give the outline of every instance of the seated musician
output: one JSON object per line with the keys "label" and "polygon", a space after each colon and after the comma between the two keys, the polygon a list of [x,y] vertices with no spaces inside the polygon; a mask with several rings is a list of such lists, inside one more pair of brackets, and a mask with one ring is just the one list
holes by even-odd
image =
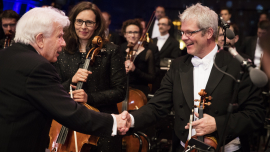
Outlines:
{"label": "seated musician", "polygon": [[9,47],[10,46],[11,46],[13,42],[14,44],[14,40],[16,25],[20,17],[15,11],[11,10],[4,10],[0,16],[2,25],[1,25],[3,29],[5,35],[3,39],[0,40],[0,49]]}
{"label": "seated musician", "polygon": [[[87,103],[96,108],[101,112],[110,113],[118,113],[117,103],[124,100],[126,91],[126,76],[122,58],[116,45],[115,45],[105,40],[105,22],[101,12],[97,6],[90,2],[82,2],[73,7],[69,15],[70,25],[64,33],[64,38],[66,42],[66,46],[60,54],[55,65],[59,73],[64,88],[68,91],[70,84],[76,84],[80,81],[83,82],[83,89],[88,95]],[[121,137],[115,136],[113,137],[100,138],[97,147],[91,147],[92,151],[106,151],[117,152],[121,151]],[[95,36],[100,36],[104,42],[103,47],[95,58],[94,65],[89,65],[89,69],[82,69],[86,55],[92,47],[92,41]]]}
{"label": "seated musician", "polygon": [[[70,96],[61,85],[59,77],[56,70],[51,63],[57,61],[57,58],[62,49],[66,44],[63,38],[63,28],[69,26],[70,22],[63,12],[52,8],[33,8],[23,15],[19,21],[16,28],[15,43],[11,46],[5,49],[0,50],[0,105],[0,152],[44,152],[48,145],[48,137],[51,124],[53,119],[71,129],[83,133],[99,136],[109,136],[113,135],[114,118],[109,114],[96,112],[88,109],[85,106],[74,101],[77,99],[87,101],[87,94],[82,90],[73,91],[74,95],[74,100],[70,98]],[[122,126],[126,125],[126,121],[121,121],[121,115],[115,115],[118,128]],[[112,94],[105,100],[110,102],[110,98],[114,98]],[[122,92],[124,97],[125,91]]]}
{"label": "seated musician", "polygon": [[[210,134],[218,139],[218,141],[225,127],[224,122],[227,112],[227,108],[232,99],[234,92],[234,87],[236,83],[232,78],[217,70],[213,63],[215,60],[216,65],[222,70],[236,77],[237,77],[240,71],[241,67],[240,63],[227,52],[223,51],[217,52],[218,50],[215,41],[218,35],[218,15],[211,9],[198,3],[187,8],[180,16],[182,25],[181,27],[182,39],[186,44],[188,54],[174,60],[169,71],[166,74],[161,83],[161,87],[157,91],[152,99],[144,106],[130,114],[134,117],[134,131],[150,125],[164,117],[169,113],[172,107],[175,109],[175,120],[174,127],[176,138],[173,147],[173,151],[179,151],[183,150],[183,144],[187,139],[189,131],[189,117],[195,104],[194,99],[200,99],[198,92],[204,88],[208,95],[212,96],[211,105],[205,108],[203,118],[193,122],[192,125],[195,130],[194,135],[202,136]],[[225,152],[240,151],[249,151],[249,148],[244,137],[254,130],[259,129],[264,121],[265,111],[262,105],[262,99],[260,95],[260,89],[255,86],[251,81],[248,73],[244,73],[243,78],[239,86],[239,90],[237,93],[238,110],[231,115],[228,123]]]}
{"label": "seated musician", "polygon": [[125,57],[130,50],[127,45],[130,44],[134,44],[132,56],[136,56],[134,61],[129,60],[129,59],[125,61],[126,74],[127,73],[129,73],[129,86],[133,88],[141,90],[146,96],[147,98],[147,96],[150,91],[148,85],[148,83],[152,83],[154,81],[155,77],[155,65],[154,56],[152,50],[146,45],[141,45],[138,43],[142,34],[143,30],[141,26],[140,20],[136,19],[132,19],[124,22],[122,26],[122,32],[127,41],[127,43],[122,44],[120,47],[120,51]]}

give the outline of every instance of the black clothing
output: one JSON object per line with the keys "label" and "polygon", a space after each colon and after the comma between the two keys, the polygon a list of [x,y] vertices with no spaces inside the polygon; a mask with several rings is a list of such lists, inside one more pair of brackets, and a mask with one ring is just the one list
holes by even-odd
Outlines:
{"label": "black clothing", "polygon": [[60,79],[55,68],[51,64],[51,63],[42,56],[38,54],[34,48],[30,45],[25,45],[20,43],[16,43],[6,49],[0,50],[0,105],[0,152],[44,152],[48,145],[48,136],[52,120],[54,119],[65,126],[80,132],[98,136],[111,136],[112,131],[113,119],[111,115],[102,113],[98,113],[88,109],[84,106],[73,101],[60,83]]}
{"label": "black clothing", "polygon": [[[180,56],[181,56],[181,51],[179,47],[180,47],[179,42],[174,38],[170,35],[162,47],[160,51],[159,49],[159,55],[161,60],[165,58],[170,58],[174,59]],[[154,38],[153,41],[153,43],[157,45],[158,38]]]}
{"label": "black clothing", "polygon": [[[107,42],[96,57],[93,65],[87,69],[93,73],[88,76],[87,82],[83,83],[83,87],[84,91],[88,94],[88,99],[87,103],[92,106],[96,108],[101,112],[118,114],[117,103],[123,101],[125,97],[126,91],[126,76],[124,67],[123,60],[116,45]],[[74,54],[70,54],[62,51],[58,58],[58,60],[55,64],[60,76],[62,84],[67,91],[69,90],[69,86],[73,77],[80,67],[82,68],[86,55],[86,53],[80,53],[79,50]],[[97,147],[93,146],[92,151],[107,151],[116,152],[121,151],[121,137],[117,136],[111,137],[100,138]]]}
{"label": "black clothing", "polygon": [[[148,84],[153,82],[155,78],[155,64],[153,52],[148,47],[144,47],[146,48],[139,54],[137,56],[134,62],[135,67],[136,67],[134,71],[129,73],[129,85],[134,88],[140,90],[147,96],[150,90],[149,89]],[[127,43],[125,43],[120,46],[120,51],[123,55],[123,59],[126,55]]]}
{"label": "black clothing", "polygon": [[[192,55],[186,55],[174,60],[170,69],[165,76],[162,81],[160,89],[156,92],[153,98],[146,105],[131,113],[134,117],[135,123],[134,131],[149,126],[168,114],[173,106],[175,112],[175,117],[174,128],[176,136],[182,141],[186,141],[188,135],[188,131],[185,127],[189,120],[189,116],[194,106],[193,75],[193,66],[191,62]],[[262,103],[261,90],[253,85],[247,73],[245,73],[239,87],[238,98],[238,111],[231,115],[228,125],[226,143],[237,137],[244,135],[248,134],[254,130],[259,129],[263,123],[265,118],[265,111]],[[211,106],[205,108],[204,113],[208,114],[215,118],[217,129],[213,134],[218,140],[224,129],[224,119],[225,121],[228,106],[231,101],[233,95],[235,83],[233,79],[225,75],[219,71],[213,65],[205,90],[212,97]],[[235,77],[238,75],[241,68],[240,63],[227,52],[221,51],[215,56],[215,61],[218,67],[222,70],[233,75]]]}
{"label": "black clothing", "polygon": [[[88,95],[88,99],[87,103],[92,106],[98,109],[102,112],[111,113],[118,113],[117,107],[117,103],[123,101],[125,97],[126,89],[126,76],[124,67],[123,60],[116,45],[109,43],[107,43],[95,58],[95,63],[87,69],[93,73],[87,77],[87,82],[83,84],[83,89]],[[72,78],[78,70],[80,65],[82,66],[84,62],[84,58],[79,51],[74,54],[70,54],[62,51],[58,57],[58,61],[54,64],[56,68],[59,73],[62,83],[67,92],[69,91],[69,87],[71,83]]]}

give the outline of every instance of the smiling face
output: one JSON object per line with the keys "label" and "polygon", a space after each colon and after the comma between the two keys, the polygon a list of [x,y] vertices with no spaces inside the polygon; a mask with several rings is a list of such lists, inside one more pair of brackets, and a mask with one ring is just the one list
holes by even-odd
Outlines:
{"label": "smiling face", "polygon": [[[202,32],[203,31],[199,31],[199,32],[194,33],[189,37],[188,37],[184,34],[182,35],[182,39],[185,43],[187,48],[187,53],[202,58],[210,52],[205,52],[207,45],[207,40],[209,39],[209,35],[208,38],[206,33],[203,37]],[[183,33],[199,30],[199,28],[197,25],[197,24],[196,20],[187,20],[189,21],[184,21],[181,26],[181,31],[185,32]]]}
{"label": "smiling face", "polygon": [[129,25],[128,27],[127,25],[124,36],[126,38],[127,42],[135,44],[137,44],[138,40],[139,42],[140,34],[140,30],[138,26],[134,25]]}
{"label": "smiling face", "polygon": [[86,26],[86,23],[84,22],[80,25],[76,24],[76,20],[88,21],[92,22],[96,22],[96,16],[92,10],[85,10],[81,12],[80,12],[76,17],[74,24],[75,30],[77,35],[81,41],[88,41],[93,34],[96,28],[96,24],[93,24],[93,26]]}
{"label": "smiling face", "polygon": [[45,58],[50,62],[56,62],[60,52],[62,51],[62,47],[66,46],[66,44],[63,38],[63,27],[59,25],[61,24],[54,23],[54,29],[55,29],[50,37],[44,37],[43,39],[44,47],[41,53],[41,55]]}
{"label": "smiling face", "polygon": [[[222,33],[224,33],[222,28],[219,28],[218,43],[219,46],[222,47],[224,46],[224,34]],[[236,36],[232,39],[230,39],[226,38],[226,44],[227,44],[232,47],[235,47],[235,43],[238,41],[239,37],[238,35],[234,35]],[[232,26],[231,25],[229,29],[234,32],[234,30]]]}

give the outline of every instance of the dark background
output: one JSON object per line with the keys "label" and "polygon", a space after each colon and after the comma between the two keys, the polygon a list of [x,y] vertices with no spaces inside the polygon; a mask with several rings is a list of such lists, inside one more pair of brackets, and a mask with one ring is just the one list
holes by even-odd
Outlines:
{"label": "dark background", "polygon": [[[201,1],[195,0],[89,0],[96,4],[102,11],[106,11],[110,13],[112,17],[111,30],[119,30],[124,20],[140,17],[147,21],[150,19],[151,15],[155,9],[155,7],[160,5],[165,7],[166,11],[166,15],[173,21],[178,19],[179,12],[183,12],[186,7],[199,2],[209,7],[218,13],[219,13],[221,8],[226,7],[230,8],[232,16],[231,21],[239,26],[240,30],[240,36],[243,37],[248,36],[252,36],[256,35],[257,27],[258,20],[260,13],[265,12],[270,16],[270,0],[199,0]],[[76,4],[82,0],[79,0],[18,0],[3,0],[4,10],[11,9],[22,15],[27,11],[32,8],[36,6],[49,5],[54,2],[63,10],[68,14],[68,11]]]}

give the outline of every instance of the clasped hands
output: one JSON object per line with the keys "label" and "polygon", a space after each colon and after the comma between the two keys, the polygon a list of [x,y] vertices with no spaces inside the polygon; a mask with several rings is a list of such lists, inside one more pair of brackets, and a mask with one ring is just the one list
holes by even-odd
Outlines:
{"label": "clasped hands", "polygon": [[126,73],[128,73],[130,71],[134,72],[132,71],[134,71],[136,67],[135,67],[134,63],[129,60],[127,60],[125,61],[125,65]]}
{"label": "clasped hands", "polygon": [[[199,119],[200,120],[194,121],[192,123],[192,128],[195,129],[196,133],[197,136],[201,136],[212,133],[217,130],[215,118],[207,114],[203,114],[203,118]],[[187,123],[187,126],[186,124],[185,129],[189,129],[189,125],[191,124]],[[199,114],[197,113],[195,113],[196,117],[199,117]]]}
{"label": "clasped hands", "polygon": [[131,118],[128,112],[127,111],[123,111],[122,113],[118,115],[114,115],[116,118],[117,124],[117,128],[118,134],[123,135],[125,135],[127,131],[128,131],[131,126]]}

